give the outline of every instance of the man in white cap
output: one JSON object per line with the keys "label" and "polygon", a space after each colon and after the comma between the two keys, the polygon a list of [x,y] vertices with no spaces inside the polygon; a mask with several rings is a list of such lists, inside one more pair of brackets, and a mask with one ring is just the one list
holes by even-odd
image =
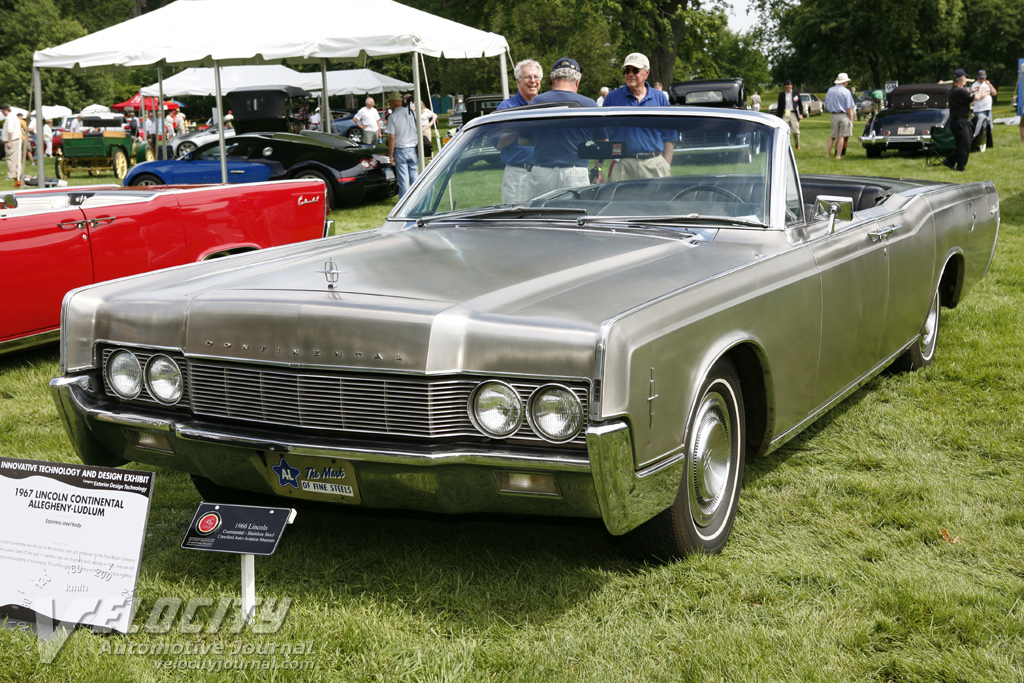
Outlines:
{"label": "man in white cap", "polygon": [[846,151],[848,139],[852,133],[856,105],[852,95],[847,87],[851,80],[846,72],[842,72],[838,76],[833,85],[826,93],[825,104],[826,110],[831,113],[831,131],[826,152],[826,159],[831,155],[834,140],[835,144],[835,156],[837,160],[842,158]]}
{"label": "man in white cap", "polygon": [[[615,161],[609,172],[609,180],[616,181],[641,178],[663,177],[669,175],[675,144],[674,132],[630,127],[616,132],[627,144],[627,157]],[[648,107],[670,106],[666,93],[651,86],[646,80],[650,72],[649,59],[642,53],[630,53],[623,62],[623,69],[625,85],[608,93],[603,102],[602,107],[623,106]],[[599,183],[603,178],[603,170],[599,164]],[[621,138],[612,136],[617,140]]]}

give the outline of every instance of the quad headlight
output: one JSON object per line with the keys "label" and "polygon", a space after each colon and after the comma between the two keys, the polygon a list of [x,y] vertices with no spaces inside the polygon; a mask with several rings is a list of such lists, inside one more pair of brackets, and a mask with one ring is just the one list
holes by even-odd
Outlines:
{"label": "quad headlight", "polygon": [[109,383],[114,392],[123,399],[135,399],[141,391],[142,385],[142,369],[138,360],[134,354],[126,350],[119,350],[112,354],[108,360],[107,373]]}
{"label": "quad headlight", "polygon": [[518,394],[511,386],[499,381],[488,381],[477,387],[470,400],[469,413],[474,424],[484,433],[495,438],[504,438],[512,435],[519,429],[523,420],[523,406]]}
{"label": "quad headlight", "polygon": [[175,361],[169,357],[163,354],[152,357],[147,365],[146,374],[146,381],[150,394],[157,400],[166,404],[174,404],[181,398],[183,386],[182,374],[179,367]]}
{"label": "quad headlight", "polygon": [[530,399],[528,407],[530,424],[541,437],[556,443],[563,443],[571,440],[578,434],[583,424],[583,408],[575,394],[565,387],[558,385],[545,385],[534,392]]}

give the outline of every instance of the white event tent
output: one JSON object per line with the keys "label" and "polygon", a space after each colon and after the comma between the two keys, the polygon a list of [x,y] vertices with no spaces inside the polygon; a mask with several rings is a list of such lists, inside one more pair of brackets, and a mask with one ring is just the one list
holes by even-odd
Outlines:
{"label": "white event tent", "polygon": [[[388,0],[304,0],[299,11],[283,10],[278,0],[178,0],[159,9],[64,44],[33,53],[33,81],[37,111],[42,109],[40,69],[102,70],[157,66],[159,74],[163,65],[214,68],[218,111],[222,113],[220,67],[248,64],[272,64],[320,61],[322,90],[328,91],[326,60],[362,60],[366,58],[411,53],[417,112],[420,106],[419,79],[419,55],[448,58],[500,57],[502,92],[508,97],[506,55],[509,49],[504,36],[482,31]],[[207,26],[231,26],[212,41],[206,33],[176,30],[172,28],[193,25],[197,19]],[[226,160],[221,156],[222,180],[227,181]],[[39,184],[44,184],[44,166],[39,162]],[[324,94],[323,119],[330,120]],[[357,21],[353,17],[377,18],[381,21]]]}
{"label": "white event tent", "polygon": [[[303,73],[282,65],[223,66],[220,71],[220,81],[222,93],[231,91],[238,88],[265,85],[290,85],[312,92],[320,92],[323,88],[323,78],[321,73]],[[329,95],[361,95],[384,92],[389,90],[412,91],[414,84],[396,79],[364,68],[359,69],[327,71],[326,80]],[[159,96],[161,91],[165,97],[176,97],[184,95],[208,96],[216,94],[216,76],[214,68],[188,68],[157,83],[141,88],[143,96]]]}

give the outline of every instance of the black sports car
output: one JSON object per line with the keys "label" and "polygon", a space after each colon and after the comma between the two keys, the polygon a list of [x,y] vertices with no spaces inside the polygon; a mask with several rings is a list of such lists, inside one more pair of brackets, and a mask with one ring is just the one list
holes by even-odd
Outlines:
{"label": "black sports car", "polygon": [[[949,126],[948,100],[952,84],[916,84],[896,87],[889,95],[887,106],[868,120],[860,139],[869,158],[879,158],[885,150],[906,151],[920,151],[924,149],[926,141],[930,141],[932,128]],[[974,135],[973,150],[985,151],[986,141],[991,139],[991,123],[985,119],[979,127],[972,116]]]}
{"label": "black sports car", "polygon": [[[394,170],[383,147],[356,144],[342,137],[314,131],[303,131],[299,134],[278,132],[239,134],[225,141],[229,179],[231,183],[255,182],[289,178],[317,178],[326,182],[331,208],[349,206],[385,198],[397,194]],[[125,177],[124,185],[208,184],[221,182],[220,153],[219,140],[206,144],[181,158],[137,164]]]}

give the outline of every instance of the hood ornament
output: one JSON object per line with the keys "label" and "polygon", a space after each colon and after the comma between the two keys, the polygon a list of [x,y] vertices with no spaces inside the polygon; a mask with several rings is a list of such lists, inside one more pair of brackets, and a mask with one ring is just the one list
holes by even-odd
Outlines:
{"label": "hood ornament", "polygon": [[329,288],[333,288],[338,281],[340,272],[336,263],[331,259],[324,263],[324,270],[320,271],[316,271],[323,273],[327,281]]}

